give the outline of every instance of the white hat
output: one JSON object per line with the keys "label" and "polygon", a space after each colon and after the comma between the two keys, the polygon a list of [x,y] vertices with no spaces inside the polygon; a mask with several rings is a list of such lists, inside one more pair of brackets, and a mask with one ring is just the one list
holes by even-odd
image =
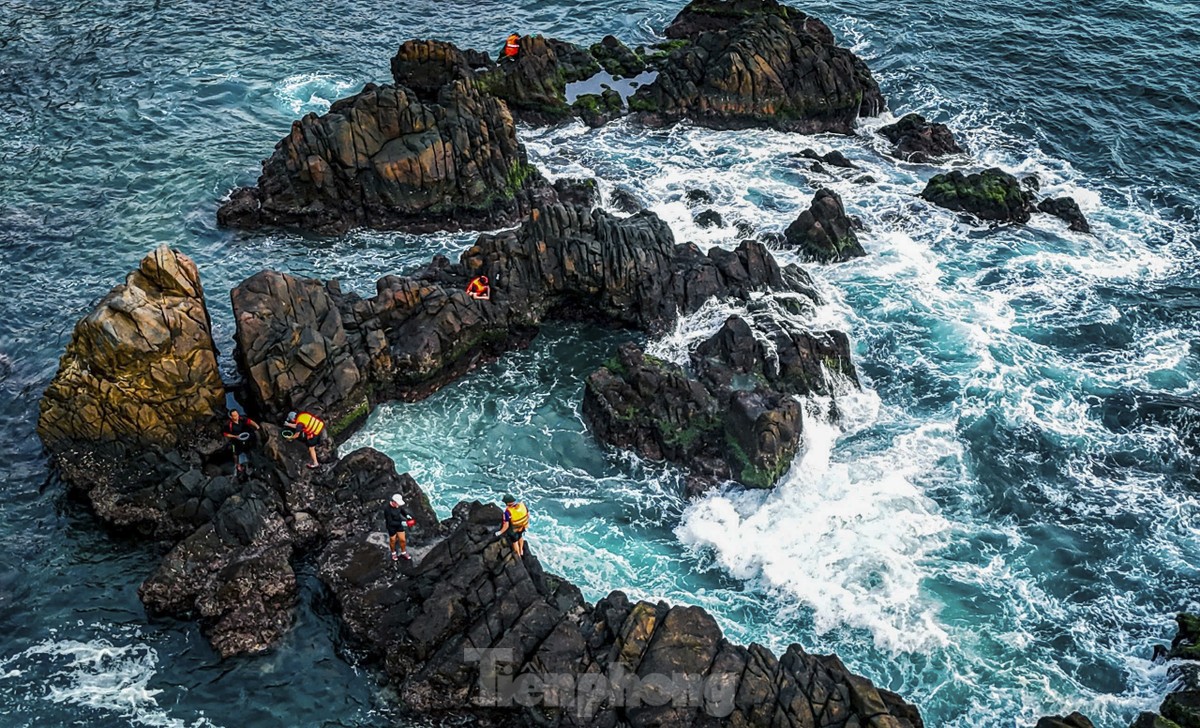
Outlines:
{"label": "white hat", "polygon": [[397,493],[391,497],[391,501],[398,505],[403,506],[405,502],[401,494]]}

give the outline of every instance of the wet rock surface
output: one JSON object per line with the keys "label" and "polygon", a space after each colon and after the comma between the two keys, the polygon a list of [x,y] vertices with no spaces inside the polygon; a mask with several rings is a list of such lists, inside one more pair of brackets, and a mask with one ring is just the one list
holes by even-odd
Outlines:
{"label": "wet rock surface", "polygon": [[945,124],[928,122],[921,114],[910,113],[902,117],[898,122],[880,128],[879,133],[894,145],[892,154],[898,158],[908,162],[925,163],[938,160],[947,156],[966,153],[958,143],[950,130]]}
{"label": "wet rock surface", "polygon": [[637,90],[628,102],[635,119],[650,125],[665,125],[686,119],[702,126],[720,129],[768,128],[805,133],[833,132],[851,134],[857,117],[878,115],[887,106],[867,66],[849,51],[836,46],[830,29],[822,22],[772,0],[696,0],[685,7],[665,32],[678,43],[655,67],[659,74],[654,82]]}
{"label": "wet rock surface", "polygon": [[691,370],[647,355],[633,343],[622,344],[615,356],[587,379],[583,403],[584,418],[598,440],[654,460],[666,460],[680,464],[690,472],[689,494],[695,494],[717,481],[731,479],[750,487],[772,487],[792,462],[800,444],[802,413],[797,396],[814,394],[831,395],[846,387],[857,387],[857,376],[850,357],[849,340],[841,331],[807,331],[776,315],[765,315],[750,323],[738,316],[729,318],[717,333],[699,345],[691,355]]}
{"label": "wet rock surface", "polygon": [[[526,344],[545,320],[586,321],[635,328],[655,335],[666,331],[681,313],[693,311],[712,297],[748,298],[755,291],[790,289],[792,283],[760,244],[746,242],[736,252],[715,249],[704,255],[692,246],[676,244],[665,222],[645,211],[620,219],[590,205],[555,202],[543,205],[516,230],[483,235],[453,264],[442,257],[408,276],[388,276],[377,282],[377,295],[367,299],[341,293],[337,286],[267,271],[246,280],[232,294],[237,326],[238,356],[255,401],[265,414],[279,418],[291,409],[308,408],[327,418],[335,438],[350,430],[379,400],[420,398],[506,350]],[[468,281],[479,274],[489,277],[491,300],[476,301],[464,293]],[[590,203],[594,187],[575,194],[568,183],[560,183],[556,198],[580,194]]]}
{"label": "wet rock surface", "polygon": [[810,655],[794,644],[779,658],[757,644],[745,647],[726,642],[713,618],[700,608],[632,600],[617,590],[595,604],[586,603],[576,587],[542,570],[533,544],[523,560],[517,558],[507,544],[493,536],[502,514],[497,506],[462,502],[454,510],[447,537],[428,548],[418,563],[395,569],[382,557],[382,548],[361,532],[333,542],[319,561],[320,576],[330,589],[348,633],[369,654],[379,660],[408,710],[437,718],[468,718],[493,725],[633,726],[758,725],[921,727],[917,709],[849,672],[835,656]]}
{"label": "wet rock surface", "polygon": [[[424,96],[406,87],[368,84],[360,94],[335,102],[324,116],[310,114],[293,123],[291,132],[278,143],[273,154],[265,160],[256,187],[236,189],[218,211],[219,225],[246,229],[293,228],[334,235],[355,227],[418,231],[496,227],[516,222],[531,209],[531,197],[545,184],[539,172],[529,164],[523,146],[517,141],[512,117],[505,103],[479,89],[473,80],[458,77],[470,73],[462,54],[431,42],[421,46],[423,61],[407,66],[406,80],[426,92]],[[433,97],[432,85],[444,79]]]}
{"label": "wet rock surface", "polygon": [[1075,200],[1070,197],[1062,197],[1058,198],[1048,198],[1038,202],[1037,209],[1041,212],[1053,215],[1068,223],[1068,228],[1073,231],[1085,233],[1091,233],[1090,226]]}
{"label": "wet rock surface", "polygon": [[785,244],[799,248],[806,259],[821,262],[840,262],[867,255],[854,231],[862,225],[846,214],[841,198],[833,191],[822,188],[815,195],[811,204],[784,232],[783,236]]}
{"label": "wet rock surface", "polygon": [[997,168],[993,168],[966,175],[957,170],[934,176],[921,193],[922,198],[944,208],[969,213],[983,220],[991,221],[1024,223],[1029,221],[1033,208],[1032,197],[1013,176]]}

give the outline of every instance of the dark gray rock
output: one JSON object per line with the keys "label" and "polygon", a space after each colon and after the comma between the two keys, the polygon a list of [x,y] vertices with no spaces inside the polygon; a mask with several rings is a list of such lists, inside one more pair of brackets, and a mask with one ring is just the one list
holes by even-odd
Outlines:
{"label": "dark gray rock", "polygon": [[922,115],[911,113],[901,118],[898,122],[880,128],[879,133],[895,145],[892,152],[894,156],[909,162],[925,163],[937,160],[950,155],[965,153],[945,124],[928,122]]}
{"label": "dark gray rock", "polygon": [[993,168],[966,176],[957,170],[934,176],[921,193],[922,198],[943,208],[970,213],[983,220],[1022,223],[1028,222],[1033,206],[1031,196],[1013,176],[999,169]]}
{"label": "dark gray rock", "polygon": [[804,211],[784,232],[784,240],[787,245],[800,248],[806,259],[822,262],[840,262],[867,255],[855,233],[856,221],[847,215],[840,197],[832,191],[823,188],[816,193],[809,209]]}
{"label": "dark gray rock", "polygon": [[1070,197],[1048,198],[1038,203],[1037,208],[1041,212],[1053,215],[1067,222],[1070,230],[1085,233],[1090,233],[1090,226],[1075,200]]}

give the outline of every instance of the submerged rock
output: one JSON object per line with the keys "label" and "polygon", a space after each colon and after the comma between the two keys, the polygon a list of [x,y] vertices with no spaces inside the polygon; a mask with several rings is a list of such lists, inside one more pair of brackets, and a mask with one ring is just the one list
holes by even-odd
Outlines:
{"label": "submerged rock", "polygon": [[1085,233],[1090,233],[1090,227],[1076,201],[1070,197],[1061,197],[1059,198],[1047,198],[1038,203],[1037,209],[1041,212],[1053,215],[1067,222],[1070,230]]}
{"label": "submerged rock", "polygon": [[655,65],[659,75],[654,82],[637,90],[627,102],[636,119],[650,125],[665,125],[686,119],[702,126],[720,129],[768,128],[805,133],[852,133],[857,117],[877,115],[886,104],[867,66],[850,51],[836,46],[827,25],[796,10],[771,0],[693,0],[666,30],[667,37],[678,40],[679,46]]}
{"label": "submerged rock", "polygon": [[937,160],[950,155],[966,153],[958,143],[950,130],[945,124],[928,122],[921,114],[911,113],[901,118],[898,122],[880,128],[878,132],[894,145],[892,155],[909,162],[925,163]]}
{"label": "submerged rock", "polygon": [[922,198],[944,208],[970,213],[984,220],[1024,223],[1029,221],[1033,206],[1031,196],[1013,176],[997,168],[992,168],[966,176],[957,170],[934,176],[921,193]]}
{"label": "submerged rock", "polygon": [[[533,197],[546,185],[539,172],[528,162],[524,148],[517,142],[513,120],[505,103],[479,89],[474,81],[456,77],[465,72],[461,54],[429,54],[419,67],[407,66],[405,78],[422,88],[426,97],[405,87],[367,85],[360,94],[335,102],[324,116],[310,114],[295,123],[264,164],[256,187],[236,189],[217,213],[221,226],[244,228],[294,228],[335,235],[356,226],[417,231],[496,227],[514,223],[531,210]],[[441,72],[449,79],[429,98]]]}
{"label": "submerged rock", "polygon": [[809,209],[802,212],[784,232],[784,240],[787,245],[798,247],[807,259],[822,262],[840,262],[867,255],[859,242],[855,230],[858,222],[847,215],[840,197],[833,191],[822,188],[815,195]]}

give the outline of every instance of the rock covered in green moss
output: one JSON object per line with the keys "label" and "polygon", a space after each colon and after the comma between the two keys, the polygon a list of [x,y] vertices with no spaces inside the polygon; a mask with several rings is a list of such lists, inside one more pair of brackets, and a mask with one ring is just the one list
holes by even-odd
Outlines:
{"label": "rock covered in green moss", "polygon": [[592,57],[596,59],[606,72],[615,78],[635,77],[647,69],[645,60],[612,35],[606,35],[600,42],[592,45],[589,49]]}
{"label": "rock covered in green moss", "polygon": [[992,168],[966,175],[957,170],[934,176],[927,184],[921,194],[922,198],[936,205],[952,210],[970,213],[983,220],[1024,223],[1029,221],[1033,207],[1032,198],[1015,177],[997,168]]}
{"label": "rock covered in green moss", "polygon": [[680,366],[647,356],[633,343],[620,346],[617,355],[587,379],[583,405],[584,416],[597,439],[650,459],[673,461],[690,471],[689,494],[695,494],[715,482],[728,478],[755,489],[773,487],[791,464],[799,448],[803,415],[797,396],[833,394],[845,384],[858,385],[846,335],[835,331],[812,332],[785,325],[770,316],[752,326],[744,318],[731,316],[716,334],[700,344],[691,355],[691,375]]}

